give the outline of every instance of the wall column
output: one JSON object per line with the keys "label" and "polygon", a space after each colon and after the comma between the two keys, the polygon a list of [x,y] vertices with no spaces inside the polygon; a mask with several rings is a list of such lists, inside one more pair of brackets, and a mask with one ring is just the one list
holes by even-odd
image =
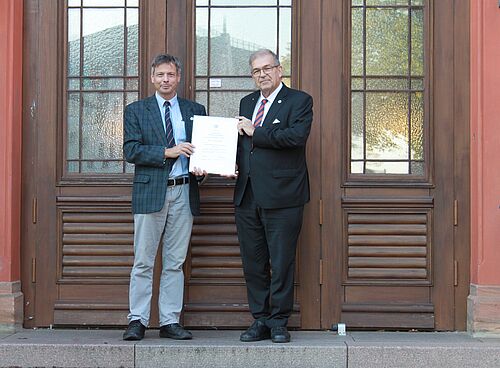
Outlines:
{"label": "wall column", "polygon": [[500,334],[500,165],[500,127],[498,123],[500,115],[500,42],[500,8],[497,0],[470,1],[471,11],[471,212],[471,279],[470,294],[468,298],[468,331],[476,335],[485,334]]}
{"label": "wall column", "polygon": [[20,284],[20,232],[21,210],[21,155],[22,133],[22,93],[23,1],[15,0],[0,0],[0,126],[0,330],[13,330],[22,326],[23,314],[23,299]]}

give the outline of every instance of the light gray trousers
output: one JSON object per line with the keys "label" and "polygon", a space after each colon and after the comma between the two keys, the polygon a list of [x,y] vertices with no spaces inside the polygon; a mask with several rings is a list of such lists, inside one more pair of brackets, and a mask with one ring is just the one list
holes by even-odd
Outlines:
{"label": "light gray trousers", "polygon": [[131,273],[130,279],[129,298],[130,312],[128,316],[128,321],[139,320],[145,326],[149,326],[151,305],[153,270],[158,247],[163,235],[162,248],[162,269],[159,294],[159,320],[160,326],[178,322],[183,304],[184,276],[182,268],[186,257],[192,229],[193,219],[189,203],[189,184],[167,187],[166,199],[163,208],[158,212],[147,214],[134,214],[134,263]]}

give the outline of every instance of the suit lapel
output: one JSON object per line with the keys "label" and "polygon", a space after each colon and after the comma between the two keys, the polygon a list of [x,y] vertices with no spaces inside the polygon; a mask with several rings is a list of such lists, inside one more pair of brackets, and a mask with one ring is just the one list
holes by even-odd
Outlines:
{"label": "suit lapel", "polygon": [[288,87],[287,87],[283,84],[282,88],[274,100],[268,112],[262,125],[263,126],[269,125],[271,123],[270,122],[274,121],[275,117],[280,109],[285,104],[288,92]]}
{"label": "suit lapel", "polygon": [[242,113],[241,115],[246,117],[250,120],[252,120],[254,110],[260,95],[260,91],[255,91],[251,96],[247,103],[245,103],[242,107]]}
{"label": "suit lapel", "polygon": [[155,95],[153,95],[145,100],[146,104],[146,108],[149,112],[151,119],[151,123],[155,132],[162,142],[164,146],[167,146],[167,142],[162,119],[161,114]]}
{"label": "suit lapel", "polygon": [[179,106],[184,123],[186,134],[186,141],[191,142],[192,137],[192,133],[193,121],[191,120],[193,115],[191,107],[187,100],[178,97],[178,100]]}

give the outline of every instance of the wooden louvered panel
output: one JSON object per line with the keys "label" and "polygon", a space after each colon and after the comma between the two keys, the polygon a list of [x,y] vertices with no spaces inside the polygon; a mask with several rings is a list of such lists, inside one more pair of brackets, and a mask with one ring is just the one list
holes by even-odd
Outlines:
{"label": "wooden louvered panel", "polygon": [[86,280],[128,278],[133,262],[133,218],[131,214],[120,212],[73,212],[65,211],[62,215],[62,253],[61,268],[62,282],[77,278],[81,283]]}
{"label": "wooden louvered panel", "polygon": [[347,261],[347,280],[426,280],[429,276],[429,245],[428,238],[427,213],[348,213],[346,217],[347,221]]}
{"label": "wooden louvered panel", "polygon": [[191,249],[191,253],[193,258],[206,256],[221,257],[225,256],[232,257],[239,257],[240,255],[239,246],[198,246],[192,245]]}
{"label": "wooden louvered panel", "polygon": [[425,257],[427,253],[427,248],[423,247],[382,247],[360,246],[350,246],[348,250],[349,252],[349,256],[354,257],[356,256],[361,257],[377,257],[381,256],[388,257]]}

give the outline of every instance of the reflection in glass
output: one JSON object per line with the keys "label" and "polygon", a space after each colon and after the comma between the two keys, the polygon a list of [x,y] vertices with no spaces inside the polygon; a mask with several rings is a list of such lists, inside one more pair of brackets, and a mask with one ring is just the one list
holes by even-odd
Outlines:
{"label": "reflection in glass", "polygon": [[100,160],[107,159],[122,159],[123,127],[123,97],[122,93],[82,93],[83,100],[82,123],[82,159],[96,159]]}
{"label": "reflection in glass", "polygon": [[139,33],[138,22],[139,22],[137,9],[127,9],[127,71],[128,76],[138,75],[139,67],[139,51],[138,53]]}
{"label": "reflection in glass", "polygon": [[363,162],[351,162],[351,173],[355,173],[354,174],[358,173],[360,174],[364,173],[363,166]]}
{"label": "reflection in glass", "polygon": [[104,0],[106,1],[100,0],[83,0],[83,6],[94,7],[109,7],[113,6],[124,7],[125,5],[125,0]]}
{"label": "reflection in glass", "polygon": [[200,103],[201,104],[207,108],[208,106],[208,93],[206,92],[197,92],[196,95],[196,102]]}
{"label": "reflection in glass", "polygon": [[415,175],[424,175],[424,162],[416,162],[412,161],[411,164],[411,173]]}
{"label": "reflection in glass", "polygon": [[211,5],[214,6],[258,6],[277,5],[277,0],[211,0]]}
{"label": "reflection in glass", "polygon": [[80,79],[76,78],[68,78],[68,90],[79,90],[80,88]]}
{"label": "reflection in glass", "polygon": [[90,78],[84,78],[83,81],[83,90],[121,90],[124,88],[124,82],[123,78],[100,78],[96,79]]}
{"label": "reflection in glass", "polygon": [[195,49],[196,57],[195,65],[196,69],[196,75],[208,75],[208,57],[209,53],[208,48],[208,8],[197,8],[196,11],[196,51]]}
{"label": "reflection in glass", "polygon": [[68,76],[78,76],[80,73],[80,9],[69,9],[68,12]]}
{"label": "reflection in glass", "polygon": [[[256,50],[262,48],[268,48],[272,50],[276,50],[277,42],[277,12],[276,8],[262,8],[258,9],[248,8],[213,8],[211,11],[210,40],[211,44],[210,51],[210,73],[213,75],[248,75],[248,60],[251,53]],[[255,27],[255,24],[265,24],[265,27]]]}
{"label": "reflection in glass", "polygon": [[363,9],[352,9],[352,18],[351,41],[351,75],[355,76],[359,76],[363,74],[363,46],[364,48],[363,39]]}
{"label": "reflection in glass", "polygon": [[130,78],[125,80],[126,84],[126,90],[138,90],[138,78]]}
{"label": "reflection in glass", "polygon": [[352,121],[351,130],[351,159],[363,159],[363,140],[364,136],[363,117],[363,93],[352,93],[351,110],[351,123]]}
{"label": "reflection in glass", "polygon": [[210,95],[210,101],[209,114],[214,116],[231,117],[237,116],[239,111],[239,101],[249,92],[212,92]]}
{"label": "reflection in glass", "polygon": [[424,107],[423,95],[421,92],[411,93],[411,160],[424,160]]}
{"label": "reflection in glass", "polygon": [[366,71],[367,75],[406,75],[408,72],[408,9],[395,9],[380,8],[376,9],[366,9]]}
{"label": "reflection in glass", "polygon": [[67,171],[70,173],[78,173],[79,171],[79,162],[77,161],[68,161],[67,164]]}
{"label": "reflection in glass", "polygon": [[83,9],[84,56],[83,75],[90,76],[123,75],[124,59],[124,9]]}
{"label": "reflection in glass", "polygon": [[369,6],[373,6],[380,5],[384,6],[399,5],[408,5],[408,0],[366,0],[366,5]]}
{"label": "reflection in glass", "polygon": [[407,79],[399,78],[367,78],[367,89],[370,90],[406,90],[409,88]]}
{"label": "reflection in glass", "polygon": [[291,8],[284,8],[280,9],[279,40],[279,49],[278,56],[281,64],[283,68],[283,75],[291,75],[291,56],[292,58],[291,49]]}
{"label": "reflection in glass", "polygon": [[108,173],[123,173],[123,161],[82,161],[81,166],[82,173],[101,173],[99,174]]}
{"label": "reflection in glass", "polygon": [[411,74],[420,76],[424,74],[423,68],[424,54],[424,50],[423,27],[424,29],[423,10],[413,10],[411,19],[412,25],[412,30],[411,34],[412,42],[411,49],[412,47],[412,52],[411,57],[412,61],[411,70]]}
{"label": "reflection in glass", "polygon": [[371,174],[409,174],[409,166],[408,162],[382,162],[366,161],[366,173]]}
{"label": "reflection in glass", "polygon": [[403,93],[371,93],[366,95],[366,155],[368,159],[384,159],[389,160],[400,159],[404,160],[408,158],[408,101],[407,94]]}
{"label": "reflection in glass", "polygon": [[68,97],[67,106],[68,111],[67,116],[67,159],[78,159],[79,155],[79,134],[80,112],[80,97],[78,93],[70,93]]}

